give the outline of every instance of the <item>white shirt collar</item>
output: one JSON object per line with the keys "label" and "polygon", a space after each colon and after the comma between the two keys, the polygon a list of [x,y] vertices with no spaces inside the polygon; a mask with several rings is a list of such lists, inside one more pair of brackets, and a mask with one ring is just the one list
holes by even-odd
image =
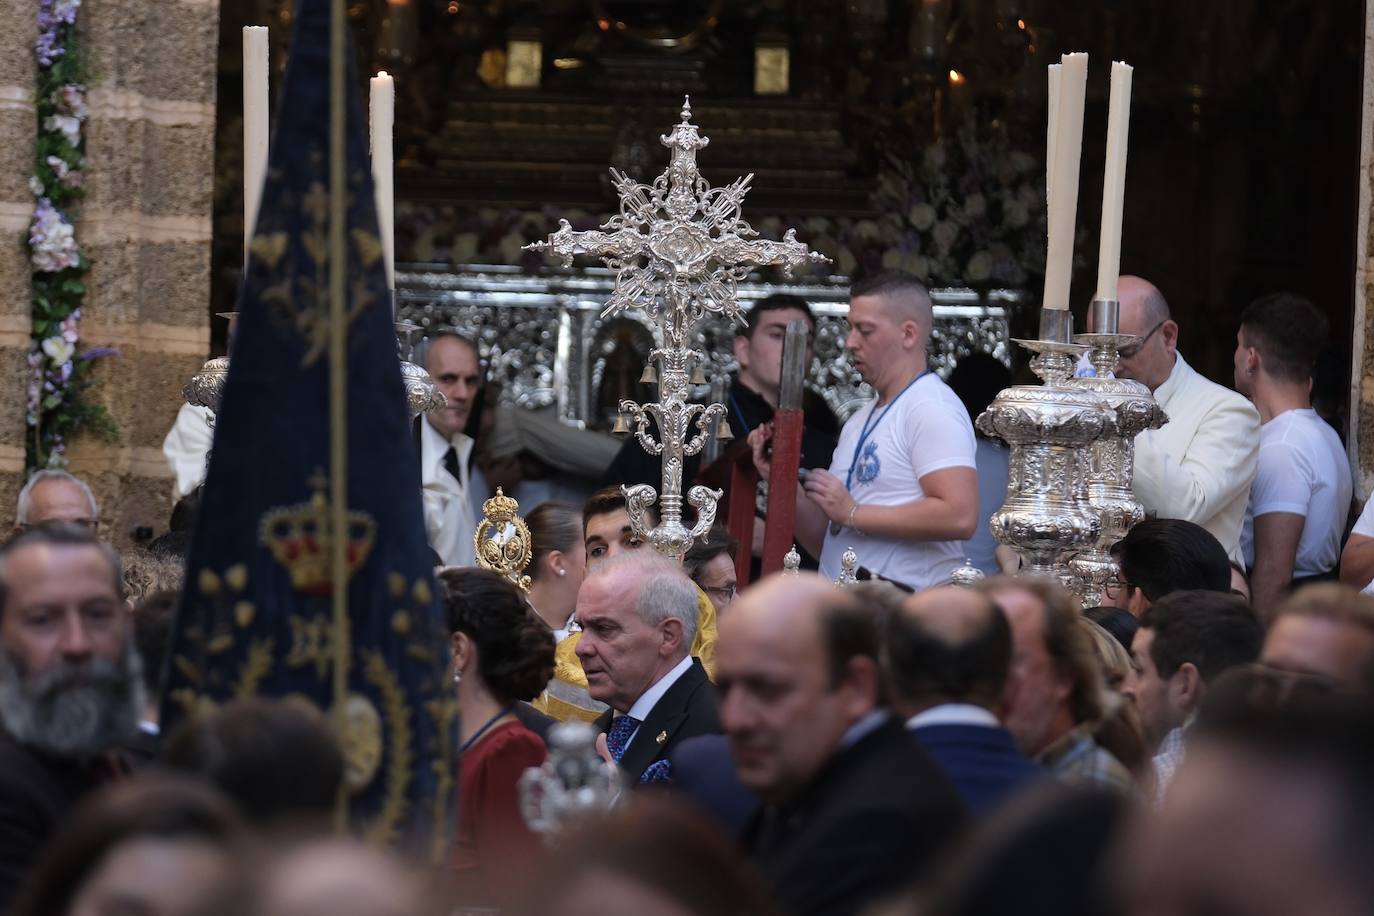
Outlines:
{"label": "white shirt collar", "polygon": [[689,654],[646,690],[632,706],[627,714],[643,722],[657,703],[676,681],[690,669],[693,663],[693,657]]}
{"label": "white shirt collar", "polygon": [[1178,389],[1182,388],[1186,377],[1193,372],[1181,353],[1176,351],[1174,364],[1168,377],[1155,391],[1154,395],[1158,403],[1163,407]]}
{"label": "white shirt collar", "polygon": [[444,457],[450,445],[456,449],[461,473],[465,477],[461,483],[466,484],[468,458],[475,443],[472,438],[461,432],[456,434],[451,441],[446,438],[430,424],[428,418],[422,418],[420,422],[421,428],[421,453],[423,484],[433,480],[438,472],[444,470]]}
{"label": "white shirt collar", "polygon": [[1000,722],[990,711],[977,705],[960,703],[949,703],[936,706],[923,711],[908,719],[906,727],[910,729],[936,725],[958,725],[992,727],[1000,727]]}

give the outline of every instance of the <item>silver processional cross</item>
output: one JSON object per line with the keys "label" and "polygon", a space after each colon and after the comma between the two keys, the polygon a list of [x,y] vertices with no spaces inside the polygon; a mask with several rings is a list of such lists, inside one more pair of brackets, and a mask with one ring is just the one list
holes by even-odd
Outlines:
{"label": "silver processional cross", "polygon": [[[649,454],[662,457],[662,486],[657,492],[646,483],[624,488],[632,527],[662,554],[681,559],[695,538],[707,532],[714,519],[720,491],[701,486],[691,487],[686,501],[698,511],[694,527],[688,530],[681,522],[683,459],[703,449],[713,420],[725,421],[725,406],[689,404],[689,368],[706,357],[688,346],[690,330],[709,311],[740,321],[736,286],[755,266],[780,265],[788,278],[796,266],[830,260],[795,239],[795,230],[789,229],[781,242],[761,240],[739,213],[753,177],[752,173],[723,188],[712,188],[697,170],[696,152],[710,143],[692,122],[689,98],[672,133],[659,138],[671,151],[670,165],[648,186],[612,168],[610,173],[620,200],[619,213],[595,231],[575,231],[565,218],[547,239],[524,247],[560,256],[566,268],[577,254],[598,257],[616,273],[615,288],[602,313],[604,319],[637,307],[659,322],[663,346],[650,352],[650,363],[660,362],[658,403],[641,404],[622,399],[619,412],[634,422],[637,441]],[[645,523],[645,509],[658,500],[662,519],[651,531]],[[647,430],[651,416],[658,428],[658,441]]]}

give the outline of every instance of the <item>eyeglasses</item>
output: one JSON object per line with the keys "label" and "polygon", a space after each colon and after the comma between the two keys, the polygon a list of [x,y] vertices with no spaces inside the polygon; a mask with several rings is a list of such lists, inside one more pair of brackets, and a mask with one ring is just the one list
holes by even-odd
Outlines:
{"label": "eyeglasses", "polygon": [[1117,598],[1124,594],[1129,593],[1131,586],[1126,582],[1118,577],[1115,577],[1104,584],[1103,589],[1106,596],[1113,599]]}
{"label": "eyeglasses", "polygon": [[702,591],[707,594],[710,598],[723,602],[732,602],[737,595],[737,585],[727,585],[729,586],[709,587],[702,587]]}
{"label": "eyeglasses", "polygon": [[1134,344],[1119,348],[1118,353],[1120,359],[1130,359],[1136,356],[1147,342],[1158,332],[1167,319],[1165,319],[1156,324],[1147,334]]}

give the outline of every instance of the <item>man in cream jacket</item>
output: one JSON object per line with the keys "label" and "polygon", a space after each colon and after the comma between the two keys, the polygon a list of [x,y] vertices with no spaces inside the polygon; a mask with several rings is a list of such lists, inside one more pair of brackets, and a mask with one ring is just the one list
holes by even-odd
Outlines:
{"label": "man in cream jacket", "polygon": [[1134,492],[1147,511],[1161,518],[1180,518],[1197,523],[1218,539],[1233,560],[1241,560],[1240,539],[1251,486],[1256,472],[1260,425],[1258,412],[1243,395],[1208,380],[1190,367],[1177,350],[1178,328],[1160,291],[1145,279],[1124,275],[1119,281],[1120,333],[1139,336],[1139,343],[1122,349],[1116,375],[1137,380],[1149,387],[1170,419],[1162,428],[1141,433],[1135,441]]}

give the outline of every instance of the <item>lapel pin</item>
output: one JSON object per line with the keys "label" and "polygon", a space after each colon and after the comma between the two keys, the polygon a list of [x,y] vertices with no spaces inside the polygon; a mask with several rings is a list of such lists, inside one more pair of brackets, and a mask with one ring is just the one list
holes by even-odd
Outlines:
{"label": "lapel pin", "polygon": [[667,734],[666,730],[659,732],[655,740],[657,744],[661,746],[666,742],[667,738]]}

